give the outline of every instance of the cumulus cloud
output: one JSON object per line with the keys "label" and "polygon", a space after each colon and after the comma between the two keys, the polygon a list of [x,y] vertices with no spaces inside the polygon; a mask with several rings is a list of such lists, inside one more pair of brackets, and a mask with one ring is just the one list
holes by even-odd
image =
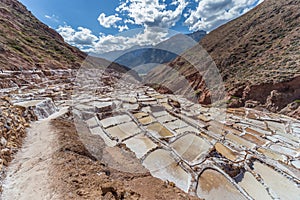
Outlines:
{"label": "cumulus cloud", "polygon": [[257,4],[262,2],[262,0],[206,0],[199,1],[196,9],[191,11],[190,14],[185,21],[185,25],[187,25],[191,31],[203,30],[210,31],[227,22],[243,14],[253,8]]}
{"label": "cumulus cloud", "polygon": [[170,5],[176,6],[175,10],[167,9],[167,5],[164,0],[162,3],[158,0],[126,0],[126,2],[120,4],[116,9],[116,11],[123,14],[129,18],[126,20],[131,20],[130,22],[137,25],[141,25],[145,27],[153,27],[170,28],[176,25],[176,24],[180,19],[183,12],[188,3],[184,0],[173,0]]}
{"label": "cumulus cloud", "polygon": [[118,25],[119,32],[123,32],[124,30],[128,30],[129,29],[127,25],[122,26],[121,24],[119,27]]}
{"label": "cumulus cloud", "polygon": [[101,13],[98,18],[98,20],[100,24],[101,25],[106,28],[117,27],[116,22],[117,24],[117,22],[122,20],[123,19],[119,17],[118,14],[107,16],[106,17],[105,13]]}
{"label": "cumulus cloud", "polygon": [[169,33],[166,31],[158,30],[154,30],[151,28],[147,28],[143,30],[141,29],[140,28],[140,32],[133,32],[132,35],[134,36],[126,36],[129,35],[130,34],[122,35],[124,34],[114,35],[104,35],[99,37],[99,39],[95,45],[93,49],[90,49],[90,52],[95,53],[99,53],[99,54],[112,51],[121,50],[125,50],[130,48],[134,46],[143,46],[154,45],[159,43],[167,39]]}
{"label": "cumulus cloud", "polygon": [[70,26],[66,25],[64,26],[60,26],[57,30],[59,34],[63,37],[66,42],[79,48],[85,51],[85,52],[99,54],[112,51],[119,50],[124,50],[130,48],[134,46],[143,46],[154,45],[159,43],[167,39],[169,32],[157,28],[153,28],[139,29],[134,31],[130,34],[126,34],[126,37],[124,34],[112,35],[106,35],[102,34],[98,36],[94,35],[91,30],[82,27],[78,27],[77,30],[74,29]]}
{"label": "cumulus cloud", "polygon": [[59,26],[59,28],[57,30],[58,33],[63,37],[66,42],[77,47],[81,49],[84,49],[93,47],[98,40],[98,37],[92,34],[92,31],[86,28],[80,27],[77,28],[77,30],[73,29],[71,26],[65,25],[63,26]]}
{"label": "cumulus cloud", "polygon": [[101,33],[97,36],[93,34],[91,30],[79,26],[76,30],[67,25],[61,26],[56,30],[64,37],[65,41],[87,52],[94,53],[103,53],[118,50],[124,50],[135,46],[154,45],[167,39],[169,36],[166,30],[172,28],[180,21],[192,31],[203,30],[210,31],[227,22],[245,13],[264,0],[167,0],[123,0],[116,8],[116,13],[107,17],[105,13],[101,13],[98,18],[100,25],[106,28],[116,28],[120,33],[132,27],[141,27],[140,32],[133,34],[106,35]]}

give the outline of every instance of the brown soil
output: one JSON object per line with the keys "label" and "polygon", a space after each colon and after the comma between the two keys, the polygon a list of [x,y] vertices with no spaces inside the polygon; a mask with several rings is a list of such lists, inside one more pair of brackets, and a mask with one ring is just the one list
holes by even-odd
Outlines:
{"label": "brown soil", "polygon": [[[91,148],[91,151],[88,151],[83,143],[87,143],[88,148],[94,145],[98,142],[98,147],[102,146],[97,136],[92,136],[84,131],[88,131],[85,127],[77,128],[80,132],[77,134],[74,123],[65,119],[53,120],[52,125],[58,129],[59,150],[53,156],[53,166],[51,170],[53,186],[56,194],[60,194],[60,199],[148,199],[198,199],[186,194],[182,191],[176,188],[173,184],[169,184],[153,177],[147,172],[143,170],[141,164],[136,161],[131,164],[134,169],[141,173],[132,173],[116,170],[117,167],[115,162],[104,163],[108,153],[110,153],[118,158],[123,155],[123,160],[129,159],[130,155],[126,155],[121,148],[105,149],[97,148]],[[126,165],[126,160],[122,164]]]}

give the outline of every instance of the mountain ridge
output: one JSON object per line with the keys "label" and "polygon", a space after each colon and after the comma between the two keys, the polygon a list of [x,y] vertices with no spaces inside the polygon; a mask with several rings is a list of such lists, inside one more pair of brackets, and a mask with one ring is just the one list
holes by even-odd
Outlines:
{"label": "mountain ridge", "polygon": [[[291,0],[285,1],[265,0],[265,1],[244,15],[221,26],[204,37],[199,43],[208,53],[212,58],[220,72],[227,92],[227,102],[230,107],[236,107],[247,106],[251,107],[262,106],[274,112],[278,112],[288,105],[300,99],[300,82],[297,82],[300,72],[300,54],[298,53],[300,48],[300,28],[298,23],[300,20],[300,2]],[[184,58],[180,57],[169,63],[169,67],[175,69],[188,80],[193,87],[195,91],[201,91],[199,103],[210,103],[210,91],[203,85],[202,75],[197,72]],[[154,69],[148,76],[148,81],[158,82],[155,79],[157,74]]]}
{"label": "mountain ridge", "polygon": [[198,31],[193,33],[187,34],[177,34],[153,46],[136,46],[125,50],[113,51],[98,55],[98,57],[104,58],[104,59],[112,61],[132,69],[136,69],[138,71],[142,74],[146,74],[148,72],[157,65],[167,63],[173,60],[179,55],[184,52],[188,49],[195,45],[206,35],[206,31]]}

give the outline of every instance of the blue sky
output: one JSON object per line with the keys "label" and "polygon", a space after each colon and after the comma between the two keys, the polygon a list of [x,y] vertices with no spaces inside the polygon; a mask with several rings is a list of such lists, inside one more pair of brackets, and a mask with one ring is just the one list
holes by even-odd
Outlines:
{"label": "blue sky", "polygon": [[[223,24],[243,14],[262,2],[262,0],[20,0],[38,19],[57,31],[64,37],[65,41],[87,52],[100,53],[116,50],[122,50],[137,45],[149,45],[158,43],[170,37],[169,29],[179,32],[185,33],[192,32],[199,30],[211,31]],[[135,35],[134,33],[127,30],[136,30]]]}

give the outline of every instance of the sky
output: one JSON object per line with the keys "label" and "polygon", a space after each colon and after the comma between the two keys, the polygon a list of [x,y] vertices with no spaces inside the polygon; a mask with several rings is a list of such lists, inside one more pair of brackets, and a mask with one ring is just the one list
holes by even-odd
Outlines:
{"label": "sky", "polygon": [[188,33],[203,30],[209,32],[223,24],[238,17],[260,4],[263,0],[18,0],[22,3],[40,20],[61,34],[66,42],[88,53],[101,53],[118,50],[123,50],[138,45],[154,45],[162,41],[167,39],[175,33]]}

